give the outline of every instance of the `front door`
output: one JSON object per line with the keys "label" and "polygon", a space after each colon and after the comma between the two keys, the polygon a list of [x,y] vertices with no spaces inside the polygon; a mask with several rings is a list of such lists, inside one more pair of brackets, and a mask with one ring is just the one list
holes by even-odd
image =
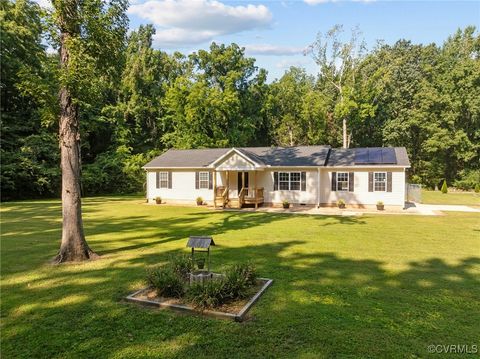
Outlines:
{"label": "front door", "polygon": [[[247,172],[238,172],[237,178],[237,182],[238,186],[237,185],[238,191],[238,193],[239,195],[242,188],[243,187],[248,188],[249,184],[249,173]],[[244,181],[243,183],[242,181],[242,173],[245,175],[243,177]]]}

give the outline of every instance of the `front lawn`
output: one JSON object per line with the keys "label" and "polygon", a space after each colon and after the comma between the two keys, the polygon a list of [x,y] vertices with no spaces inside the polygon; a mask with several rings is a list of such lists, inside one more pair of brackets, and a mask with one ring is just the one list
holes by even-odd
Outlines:
{"label": "front lawn", "polygon": [[480,206],[480,193],[470,192],[449,192],[445,194],[440,191],[422,190],[422,203],[427,204],[436,204],[459,205],[463,205]]}
{"label": "front lawn", "polygon": [[[142,199],[129,197],[88,198],[84,202],[85,231],[91,247],[104,255],[103,259],[89,263],[52,266],[47,263],[59,247],[61,210],[59,201],[31,201],[2,204],[1,273],[2,314],[1,349],[3,358],[145,358],[149,357],[228,358],[329,358],[382,357],[386,358],[427,357],[429,344],[478,344],[478,315],[480,308],[480,215],[473,213],[449,213],[444,216],[418,216],[376,215],[357,217],[292,215],[284,214],[223,212],[194,207],[188,208],[145,205]],[[170,253],[185,251],[187,237],[192,234],[212,234],[217,244],[212,253],[212,269],[239,261],[252,260],[256,265],[260,275],[274,279],[274,284],[252,309],[253,320],[242,323],[176,314],[169,311],[140,308],[122,301],[124,296],[143,286],[147,267],[166,260]]]}

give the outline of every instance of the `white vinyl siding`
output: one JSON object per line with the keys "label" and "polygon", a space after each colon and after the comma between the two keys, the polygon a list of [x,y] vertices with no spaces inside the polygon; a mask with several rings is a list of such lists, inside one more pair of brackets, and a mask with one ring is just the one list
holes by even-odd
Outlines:
{"label": "white vinyl siding", "polygon": [[[321,171],[321,203],[331,205],[335,203],[340,199],[344,200],[347,205],[356,205],[360,206],[365,205],[369,205],[374,206],[378,201],[382,201],[387,206],[391,205],[404,206],[405,198],[405,173],[403,168],[393,168],[383,167],[381,168],[351,168],[348,172],[354,172],[354,185],[353,192],[333,191],[331,190],[332,173],[335,171],[338,177],[338,170],[347,172],[347,169],[339,168],[327,168]],[[369,172],[382,172],[384,173],[391,172],[392,180],[392,192],[384,191],[368,192],[369,182]]]}

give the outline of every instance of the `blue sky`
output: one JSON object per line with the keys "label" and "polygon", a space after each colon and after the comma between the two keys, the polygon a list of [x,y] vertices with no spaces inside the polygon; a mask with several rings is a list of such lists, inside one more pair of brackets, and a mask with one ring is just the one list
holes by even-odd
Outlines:
{"label": "blue sky", "polygon": [[247,48],[247,55],[257,58],[257,66],[265,68],[269,71],[269,81],[281,76],[290,65],[303,66],[309,73],[316,74],[316,67],[311,57],[303,55],[302,50],[314,41],[318,32],[324,33],[336,24],[343,24],[347,36],[351,28],[358,25],[369,48],[380,38],[390,45],[402,37],[416,43],[441,43],[458,28],[473,25],[480,27],[480,1],[335,1],[325,0],[265,1],[157,0],[137,0],[132,3],[129,10],[130,26],[133,30],[141,24],[153,23],[157,30],[154,47],[170,52],[177,50],[187,53],[203,48],[207,48],[211,42],[226,43],[234,42]]}

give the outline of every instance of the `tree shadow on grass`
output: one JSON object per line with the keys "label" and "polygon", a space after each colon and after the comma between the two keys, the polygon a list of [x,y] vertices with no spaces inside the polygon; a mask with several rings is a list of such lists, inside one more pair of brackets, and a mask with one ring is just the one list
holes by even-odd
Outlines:
{"label": "tree shadow on grass", "polygon": [[268,357],[426,357],[428,344],[457,343],[475,344],[478,337],[477,317],[480,299],[478,273],[480,258],[466,258],[454,265],[437,258],[411,263],[405,271],[388,272],[381,261],[340,258],[334,253],[298,253],[295,247],[304,245],[304,241],[295,240],[234,248],[221,246],[214,249],[215,266],[237,262],[248,258],[256,264],[260,275],[273,278],[275,283],[252,309],[253,320],[240,324],[227,321],[184,315],[164,310],[150,310],[121,302],[123,297],[142,286],[147,266],[166,259],[171,253],[178,253],[181,249],[172,249],[125,258],[119,257],[107,267],[93,268],[82,266],[43,271],[36,280],[4,285],[4,293],[2,349],[5,355],[19,357],[61,357],[65,356],[108,357],[237,357],[241,358]]}
{"label": "tree shadow on grass", "polygon": [[[387,263],[377,260],[347,258],[314,247],[310,253],[303,253],[303,246],[312,243],[302,238],[302,227],[291,231],[295,236],[289,239],[268,237],[268,224],[280,224],[293,218],[286,214],[204,212],[191,210],[185,213],[162,215],[160,220],[144,213],[129,217],[121,215],[88,219],[86,229],[93,248],[106,255],[103,261],[55,267],[37,265],[57,247],[59,241],[47,242],[45,235],[54,236],[47,225],[37,233],[8,237],[6,248],[2,239],[2,352],[5,357],[199,357],[236,357],[240,358],[271,357],[426,357],[428,344],[475,343],[478,338],[478,314],[480,307],[479,258],[470,257],[453,264],[437,258],[408,263],[408,268],[394,272],[385,270]],[[185,315],[163,310],[149,310],[121,301],[126,295],[143,286],[146,267],[165,261],[170,254],[185,251],[186,238],[193,234],[210,234],[220,239],[212,252],[212,267],[216,270],[225,265],[247,260],[254,261],[261,276],[273,278],[275,283],[252,309],[252,320],[242,324]],[[350,224],[349,231],[355,231],[355,224],[364,225],[366,220],[357,217],[317,216],[308,225]],[[254,237],[254,244],[242,245],[242,233]],[[120,234],[122,239],[107,239],[112,234]]]}

